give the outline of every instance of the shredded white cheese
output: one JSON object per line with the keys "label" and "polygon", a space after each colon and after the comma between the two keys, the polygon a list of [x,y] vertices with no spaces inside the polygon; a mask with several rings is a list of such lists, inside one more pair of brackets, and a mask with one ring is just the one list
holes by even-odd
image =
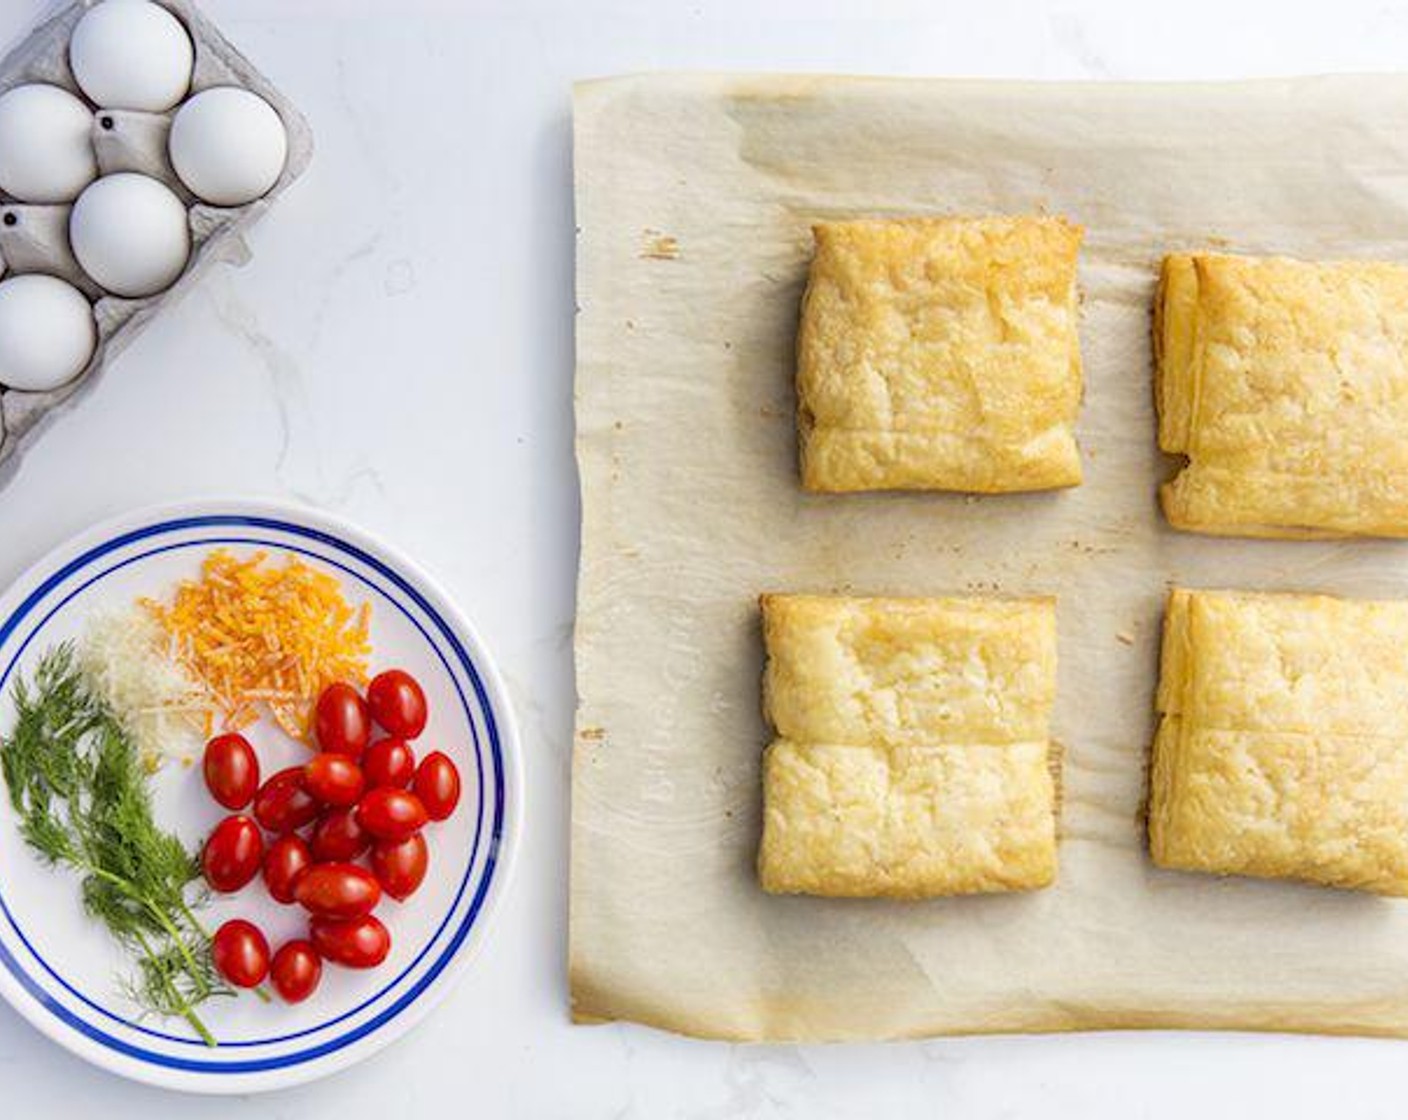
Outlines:
{"label": "shredded white cheese", "polygon": [[136,608],[96,612],[89,620],[79,647],[80,663],[109,707],[131,736],[149,770],[159,767],[163,761],[174,758],[191,765],[201,749],[214,702],[205,688],[190,675],[177,658],[161,625],[148,612]]}

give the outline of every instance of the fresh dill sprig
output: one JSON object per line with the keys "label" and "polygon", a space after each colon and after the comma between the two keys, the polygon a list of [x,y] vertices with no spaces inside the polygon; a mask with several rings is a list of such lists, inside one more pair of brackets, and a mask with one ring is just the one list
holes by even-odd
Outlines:
{"label": "fresh dill sprig", "polygon": [[24,838],[45,863],[78,871],[85,911],[100,922],[137,958],[136,970],[122,982],[125,992],[148,1013],[184,1017],[209,1046],[216,1042],[194,1009],[209,997],[234,994],[213,969],[209,936],[193,912],[204,900],[200,893],[188,901],[187,889],[199,876],[199,861],[175,836],[160,829],[153,815],[146,773],[130,736],[89,684],[69,643],[47,650],[29,682],[17,678],[14,689],[17,718],[11,735],[0,743],[0,765]]}

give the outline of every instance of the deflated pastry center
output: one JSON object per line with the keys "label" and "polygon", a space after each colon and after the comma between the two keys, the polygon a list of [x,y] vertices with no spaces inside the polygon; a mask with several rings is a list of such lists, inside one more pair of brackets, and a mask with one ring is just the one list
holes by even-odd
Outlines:
{"label": "deflated pastry center", "polygon": [[764,759],[765,816],[759,871],[765,890],[826,895],[915,897],[1041,887],[1053,881],[1056,868],[1055,800],[1048,721],[1055,690],[1056,631],[1053,601],[905,600],[776,595],[762,599],[768,659],[764,688],[766,712],[778,735]]}
{"label": "deflated pastry center", "polygon": [[797,379],[803,484],[808,490],[833,492],[890,489],[1008,492],[1079,485],[1081,468],[1072,429],[1082,394],[1076,306],[1076,261],[1082,231],[1059,219],[989,218],[833,222],[815,227],[816,250],[800,322]]}
{"label": "deflated pastry center", "polygon": [[1187,467],[1162,490],[1163,509],[1173,527],[1208,534],[1294,538],[1408,535],[1408,267],[1376,262],[1323,263],[1213,255],[1172,255],[1164,263],[1155,315],[1160,448],[1189,458]]}
{"label": "deflated pastry center", "polygon": [[[1055,600],[861,598],[764,594],[765,715],[777,734],[763,758],[764,819],[757,871],[765,891],[830,896],[928,897],[1041,888],[1056,880],[1058,811],[1049,720],[1056,684]],[[1074,426],[1082,392],[1075,278],[1081,230],[1056,217],[831,221],[818,226],[798,338],[797,398],[802,486],[813,492],[881,490],[1034,491],[1081,484]],[[1150,782],[1149,851],[1156,865],[1187,871],[1291,879],[1388,894],[1408,895],[1408,729],[1392,722],[1408,689],[1408,603],[1173,589],[1168,601]],[[1205,534],[1276,537],[1408,536],[1408,270],[1397,265],[1177,254],[1165,258],[1154,309],[1159,447],[1188,461],[1160,495],[1170,525]]]}
{"label": "deflated pastry center", "polygon": [[1193,871],[1297,879],[1391,895],[1408,895],[1408,725],[1401,700],[1408,686],[1408,603],[1334,599],[1328,596],[1173,591],[1166,612],[1159,703],[1160,720],[1152,761],[1149,836],[1153,859],[1162,866]]}

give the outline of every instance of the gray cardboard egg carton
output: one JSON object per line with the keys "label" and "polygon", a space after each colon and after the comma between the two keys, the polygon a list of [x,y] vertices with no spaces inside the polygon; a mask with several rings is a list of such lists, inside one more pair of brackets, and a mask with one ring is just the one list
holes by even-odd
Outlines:
{"label": "gray cardboard egg carton", "polygon": [[[176,109],[159,114],[95,108],[93,137],[99,175],[132,170],[164,181],[187,204],[193,249],[185,271],[172,287],[151,297],[128,299],[103,293],[80,269],[69,248],[67,228],[70,205],[23,205],[0,192],[0,254],[7,267],[5,276],[31,272],[51,273],[71,282],[93,300],[99,341],[87,368],[73,381],[47,393],[0,389],[0,483],[14,472],[17,451],[46,421],[96,380],[107,360],[119,352],[166,302],[178,297],[218,260],[242,265],[250,256],[240,233],[264,213],[307,166],[312,154],[312,133],[304,117],[220,32],[189,0],[158,0],[182,21],[191,36],[195,51],[191,94],[213,86],[239,86],[258,94],[277,111],[288,134],[288,158],[279,180],[265,196],[241,207],[221,208],[198,202],[172,171],[166,151],[167,132]],[[69,69],[67,46],[72,31],[83,14],[100,0],[71,0],[46,18],[0,61],[0,93],[25,83],[44,82],[61,86],[88,102]]]}

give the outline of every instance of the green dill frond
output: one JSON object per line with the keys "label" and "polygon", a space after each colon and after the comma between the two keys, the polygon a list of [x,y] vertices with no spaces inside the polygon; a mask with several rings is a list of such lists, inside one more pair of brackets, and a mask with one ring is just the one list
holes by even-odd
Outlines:
{"label": "green dill frond", "polygon": [[160,935],[164,932],[149,908],[139,899],[133,897],[112,881],[90,874],[82,880],[81,891],[85,911],[91,917],[104,923],[115,937],[125,942],[134,942],[140,934]]}
{"label": "green dill frond", "polygon": [[47,799],[36,799],[21,821],[21,833],[45,863],[52,865],[73,863],[77,856],[72,843],[72,839],[67,827],[49,812]]}
{"label": "green dill frond", "polygon": [[[226,984],[210,964],[208,952],[198,959],[207,962],[199,970],[191,970],[180,947],[174,945],[142,957],[136,973],[128,979],[128,993],[136,1003],[150,1013],[166,1016],[182,1015],[183,1009],[213,997],[236,995],[235,990]],[[193,952],[197,946],[189,944],[188,949]]]}
{"label": "green dill frond", "polygon": [[153,813],[147,775],[130,736],[92,688],[70,644],[60,644],[43,654],[30,680],[15,680],[16,722],[8,737],[0,741],[0,768],[26,841],[46,864],[66,866],[79,873],[84,910],[138,957],[136,970],[122,985],[146,1013],[184,1016],[208,1043],[215,1042],[193,1009],[210,996],[234,994],[213,969],[207,936],[191,912],[207,897],[200,889],[189,902],[186,889],[199,877],[198,857],[158,824]]}

